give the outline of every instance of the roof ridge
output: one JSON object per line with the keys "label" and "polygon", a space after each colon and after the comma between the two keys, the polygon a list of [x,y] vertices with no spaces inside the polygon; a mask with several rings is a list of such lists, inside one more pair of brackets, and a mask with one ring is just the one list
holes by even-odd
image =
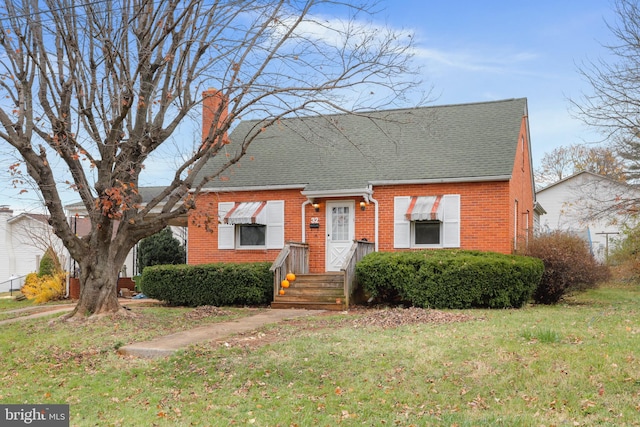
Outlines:
{"label": "roof ridge", "polygon": [[[336,117],[355,116],[369,114],[380,114],[406,111],[406,112],[430,109],[471,106],[502,103],[518,101],[522,100],[527,101],[527,97],[521,97],[517,98],[509,98],[493,100],[445,104],[435,105],[428,105],[408,107],[401,107],[388,109],[355,111],[351,112],[336,112],[324,114],[320,113],[306,115],[282,117],[278,120],[290,120],[311,119]],[[239,123],[246,123],[253,122],[257,123],[270,119],[268,118],[262,118],[260,119],[254,119],[240,120]]]}

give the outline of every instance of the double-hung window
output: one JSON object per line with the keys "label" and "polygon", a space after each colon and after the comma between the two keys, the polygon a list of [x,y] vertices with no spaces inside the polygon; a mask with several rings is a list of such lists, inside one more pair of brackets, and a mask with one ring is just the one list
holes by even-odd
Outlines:
{"label": "double-hung window", "polygon": [[218,231],[218,249],[281,249],[284,245],[284,201],[257,201],[253,202],[222,202],[218,204],[218,216],[219,220]]}
{"label": "double-hung window", "polygon": [[399,196],[394,198],[394,248],[451,248],[460,247],[460,195],[432,195],[430,196]]}
{"label": "double-hung window", "polygon": [[413,221],[412,224],[413,230],[411,231],[412,243],[412,247],[421,247],[438,246],[441,244],[442,222],[437,220],[428,220],[424,221]]}
{"label": "double-hung window", "polygon": [[239,248],[262,248],[266,246],[266,225],[260,224],[240,224],[236,226],[237,239]]}

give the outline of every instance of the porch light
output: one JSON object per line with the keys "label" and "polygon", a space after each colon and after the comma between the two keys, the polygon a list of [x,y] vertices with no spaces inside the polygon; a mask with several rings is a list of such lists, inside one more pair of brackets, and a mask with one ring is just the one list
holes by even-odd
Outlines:
{"label": "porch light", "polygon": [[319,203],[313,203],[313,205],[312,205],[315,211],[315,212],[319,212],[320,208],[320,207]]}
{"label": "porch light", "polygon": [[360,209],[363,211],[365,211],[366,207],[366,203],[365,201],[361,201],[360,204]]}

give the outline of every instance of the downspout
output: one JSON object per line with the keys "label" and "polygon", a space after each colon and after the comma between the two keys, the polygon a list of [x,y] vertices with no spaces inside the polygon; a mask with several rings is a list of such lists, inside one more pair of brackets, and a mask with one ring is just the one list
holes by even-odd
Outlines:
{"label": "downspout", "polygon": [[369,191],[368,200],[374,204],[374,247],[376,252],[378,251],[379,239],[378,240],[379,228],[379,208],[378,201],[372,197],[373,191],[372,185],[369,185]]}
{"label": "downspout", "polygon": [[306,218],[305,209],[307,205],[311,204],[311,200],[307,199],[302,203],[301,207],[301,211],[302,225],[301,223],[302,228],[301,237],[301,241],[302,243],[306,243],[306,227],[305,229]]}

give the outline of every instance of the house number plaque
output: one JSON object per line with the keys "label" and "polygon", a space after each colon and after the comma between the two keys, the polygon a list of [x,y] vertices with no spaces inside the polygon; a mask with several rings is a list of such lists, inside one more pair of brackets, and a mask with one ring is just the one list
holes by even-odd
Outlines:
{"label": "house number plaque", "polygon": [[319,228],[320,224],[319,223],[319,218],[317,217],[311,217],[310,226],[310,228]]}

